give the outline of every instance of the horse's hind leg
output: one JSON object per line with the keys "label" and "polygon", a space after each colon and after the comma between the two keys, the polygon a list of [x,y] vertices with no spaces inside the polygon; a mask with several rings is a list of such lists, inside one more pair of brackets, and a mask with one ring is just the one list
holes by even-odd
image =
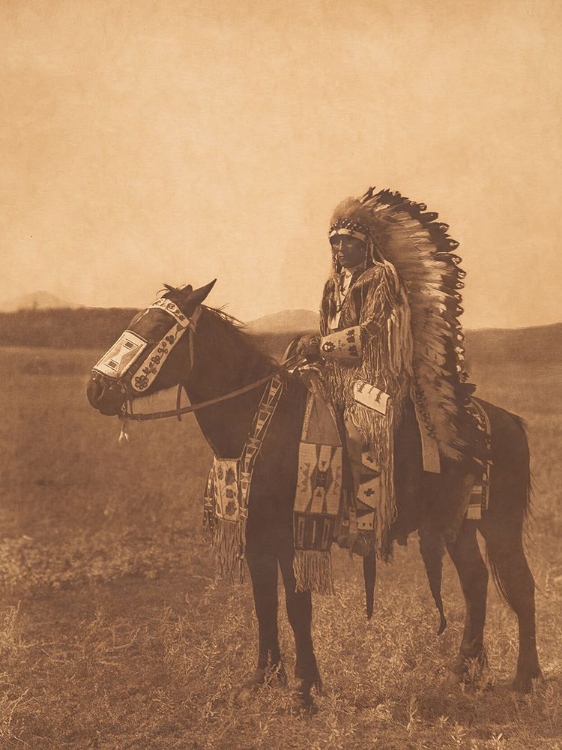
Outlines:
{"label": "horse's hind leg", "polygon": [[278,571],[277,556],[260,552],[253,552],[247,551],[247,560],[251,576],[256,615],[258,620],[259,638],[257,667],[253,675],[242,687],[242,691],[254,689],[263,684],[269,674],[276,674],[283,680],[285,676],[281,663],[280,649],[279,645],[277,616],[278,612],[278,593],[277,589]]}
{"label": "horse's hind leg", "polygon": [[293,567],[293,550],[288,550],[286,554],[281,555],[279,560],[284,582],[288,618],[295,636],[296,654],[295,676],[297,680],[297,687],[295,693],[297,706],[308,707],[313,703],[310,693],[313,686],[320,687],[321,682],[313,647],[311,630],[312,620],[312,600],[310,592],[296,592],[296,582]]}
{"label": "horse's hind leg", "polygon": [[459,654],[459,660],[454,668],[454,672],[460,675],[466,675],[471,664],[484,666],[486,660],[483,639],[486,611],[488,576],[488,571],[481,554],[476,537],[476,524],[466,520],[461,527],[455,542],[447,545],[448,552],[457,570],[466,605],[465,626]]}
{"label": "horse's hind leg", "polygon": [[519,651],[516,676],[512,686],[516,690],[527,692],[531,689],[533,680],[542,676],[538,658],[536,643],[535,604],[535,583],[524,552],[522,536],[522,523],[516,524],[513,519],[495,519],[488,515],[482,524],[482,531],[486,539],[489,561],[500,592],[517,615],[519,630]]}

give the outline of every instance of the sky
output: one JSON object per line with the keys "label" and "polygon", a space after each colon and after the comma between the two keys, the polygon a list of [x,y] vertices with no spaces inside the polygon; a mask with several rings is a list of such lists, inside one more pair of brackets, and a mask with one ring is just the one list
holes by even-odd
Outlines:
{"label": "sky", "polygon": [[463,319],[466,328],[530,326],[562,321],[562,211],[562,7],[557,1],[490,0],[306,0],[2,0],[0,7],[0,63],[4,77],[0,93],[0,242],[3,271],[0,275],[0,301],[43,289],[69,302],[93,306],[146,307],[164,283],[201,285],[218,278],[209,302],[246,321],[284,309],[317,309],[330,264],[327,230],[333,207],[348,195],[360,196],[370,185],[397,190],[437,211],[457,241],[467,275]]}

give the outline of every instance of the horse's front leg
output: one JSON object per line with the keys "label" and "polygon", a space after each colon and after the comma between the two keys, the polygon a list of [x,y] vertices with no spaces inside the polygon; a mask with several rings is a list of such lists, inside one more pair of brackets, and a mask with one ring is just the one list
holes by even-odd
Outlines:
{"label": "horse's front leg", "polygon": [[311,628],[312,622],[312,600],[310,592],[297,592],[293,564],[294,551],[290,545],[281,553],[279,558],[284,584],[288,619],[295,635],[296,653],[295,676],[298,680],[295,692],[295,709],[309,709],[314,705],[310,690],[314,687],[321,690],[321,680],[313,647]]}
{"label": "horse's front leg", "polygon": [[278,625],[277,621],[278,603],[277,583],[278,577],[278,566],[277,557],[271,553],[247,551],[246,555],[251,577],[256,615],[258,621],[259,635],[258,656],[256,669],[252,675],[243,685],[239,693],[239,697],[243,697],[250,692],[256,689],[272,676],[284,682],[286,677],[282,666],[278,636]]}

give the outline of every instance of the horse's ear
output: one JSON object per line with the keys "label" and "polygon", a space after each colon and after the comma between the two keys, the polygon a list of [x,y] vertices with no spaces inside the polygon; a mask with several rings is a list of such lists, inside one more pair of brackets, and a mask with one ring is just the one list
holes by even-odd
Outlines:
{"label": "horse's ear", "polygon": [[216,281],[216,279],[210,283],[191,292],[189,296],[189,303],[197,305],[202,304],[211,291]]}

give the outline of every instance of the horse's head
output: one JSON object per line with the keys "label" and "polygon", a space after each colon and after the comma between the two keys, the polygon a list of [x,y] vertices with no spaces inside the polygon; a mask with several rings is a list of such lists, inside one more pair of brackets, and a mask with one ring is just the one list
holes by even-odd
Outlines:
{"label": "horse's head", "polygon": [[189,372],[192,364],[190,360],[190,346],[175,347],[182,338],[191,337],[201,311],[200,307],[214,285],[215,281],[196,290],[189,286],[178,289],[167,287],[167,292],[149,307],[135,316],[128,328],[94,367],[87,389],[88,399],[91,405],[105,415],[113,416],[119,414],[126,401],[176,385],[179,381],[178,374]]}

